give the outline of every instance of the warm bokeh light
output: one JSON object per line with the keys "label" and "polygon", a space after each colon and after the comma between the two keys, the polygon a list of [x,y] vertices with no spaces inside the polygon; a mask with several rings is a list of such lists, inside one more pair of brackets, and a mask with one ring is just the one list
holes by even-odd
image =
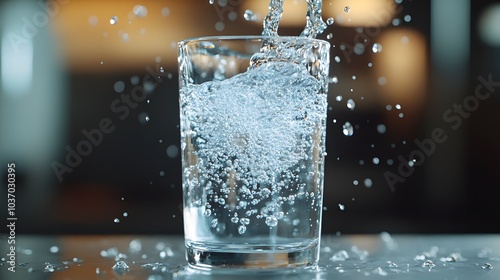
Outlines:
{"label": "warm bokeh light", "polygon": [[333,17],[336,24],[341,26],[360,27],[358,26],[370,27],[385,26],[389,24],[398,11],[398,7],[394,0],[335,0],[328,4],[324,4],[323,9],[324,17]]}
{"label": "warm bokeh light", "polygon": [[[418,117],[427,97],[428,79],[428,57],[426,45],[426,41],[423,35],[413,29],[401,28],[385,30],[377,40],[381,47],[382,51],[374,54],[373,65],[375,75],[378,82],[382,100],[386,104],[401,104],[404,109],[405,120],[410,121]],[[389,122],[395,122],[394,118],[389,118]]]}
{"label": "warm bokeh light", "polygon": [[124,70],[136,68],[149,63],[154,63],[157,57],[161,58],[162,63],[176,65],[176,59],[177,55],[176,42],[189,37],[198,36],[204,32],[205,25],[201,25],[195,20],[197,13],[191,5],[173,0],[158,1],[146,0],[140,2],[127,0],[117,1],[95,1],[73,0],[64,4],[58,4],[62,1],[52,1],[55,5],[59,5],[57,12],[53,18],[55,25],[55,33],[60,43],[69,67],[74,71],[82,71],[91,72],[95,71]]}
{"label": "warm bokeh light", "polygon": [[[283,6],[283,10],[284,10],[282,19],[280,22],[280,26],[293,27],[304,27],[306,23],[307,3],[305,0],[285,0]],[[252,20],[255,24],[262,25],[263,20],[269,11],[269,0],[252,0],[243,2],[240,10],[243,15],[247,9],[248,10],[251,11],[256,17]]]}

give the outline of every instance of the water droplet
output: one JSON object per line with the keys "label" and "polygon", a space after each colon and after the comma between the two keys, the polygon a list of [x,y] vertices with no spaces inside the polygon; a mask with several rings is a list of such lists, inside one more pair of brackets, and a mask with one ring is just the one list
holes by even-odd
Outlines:
{"label": "water droplet", "polygon": [[348,259],[349,258],[349,254],[345,250],[341,250],[337,252],[333,254],[333,255],[330,259],[330,260],[335,262],[340,261],[344,261]]}
{"label": "water droplet", "polygon": [[129,270],[129,266],[123,261],[119,260],[121,261],[116,262],[115,265],[114,264],[112,268],[115,272],[119,273],[123,273],[128,271]]}
{"label": "water droplet", "polygon": [[161,11],[162,16],[166,17],[170,15],[170,9],[167,7],[163,7]]}
{"label": "water droplet", "polygon": [[366,178],[364,181],[364,183],[365,187],[370,188],[372,187],[373,183],[371,179],[370,178]]}
{"label": "water droplet", "polygon": [[386,110],[388,111],[392,110],[392,105],[386,105]]}
{"label": "water droplet", "polygon": [[244,225],[248,225],[250,223],[250,219],[246,218],[241,218],[240,221],[240,223]]}
{"label": "water droplet", "polygon": [[235,216],[231,218],[231,222],[234,223],[238,223],[239,222],[239,218]]}
{"label": "water droplet", "polygon": [[361,55],[365,52],[365,48],[364,44],[360,43],[356,43],[354,46],[353,50],[355,54],[360,55]]}
{"label": "water droplet", "polygon": [[254,13],[254,12],[248,9],[246,11],[245,9],[244,15],[244,19],[248,21],[255,21],[257,20],[257,16]]}
{"label": "water droplet", "polygon": [[97,275],[100,275],[101,273],[100,269],[98,266],[95,271]]}
{"label": "water droplet", "polygon": [[345,205],[341,204],[338,204],[338,206],[341,211],[345,210]]}
{"label": "water droplet", "polygon": [[338,83],[338,77],[336,76],[332,76],[334,77],[331,77],[329,82],[331,83],[335,83],[334,84]]}
{"label": "water droplet", "polygon": [[45,263],[46,267],[45,265],[44,271],[47,272],[53,272],[55,271],[55,267],[51,264],[49,263]]}
{"label": "water droplet", "polygon": [[58,253],[59,251],[59,247],[57,246],[51,246],[49,250],[51,253]]}
{"label": "water droplet", "polygon": [[117,218],[115,218],[114,221],[115,223],[119,223],[121,221]]}
{"label": "water droplet", "polygon": [[358,180],[354,180],[353,183],[353,185],[357,186],[359,183],[359,181]]}
{"label": "water droplet", "polygon": [[116,16],[112,16],[109,21],[111,25],[116,25],[118,22],[118,17]]}
{"label": "water droplet", "polygon": [[336,61],[334,62],[338,62],[337,63],[341,61],[340,57],[339,56],[335,56],[334,60]]}
{"label": "water droplet", "polygon": [[351,111],[355,109],[355,103],[352,99],[348,99],[350,100],[347,100],[347,109],[348,107]]}
{"label": "water droplet", "polygon": [[265,222],[268,226],[273,227],[277,225],[278,223],[278,219],[276,217],[272,216],[268,216],[267,218],[266,216],[266,220]]}
{"label": "water droplet", "polygon": [[380,53],[382,50],[382,45],[378,43],[374,43],[372,46],[372,49],[373,53]]}
{"label": "water droplet", "polygon": [[431,260],[427,260],[423,262],[422,267],[426,267],[429,268],[429,272],[434,266],[435,268],[435,265]]}
{"label": "water droplet", "polygon": [[129,251],[132,253],[137,253],[141,251],[142,249],[142,244],[141,240],[137,239],[133,239],[129,244]]}
{"label": "water droplet", "polygon": [[410,22],[412,18],[411,15],[405,15],[404,18],[405,23],[406,22]]}
{"label": "water droplet", "polygon": [[122,217],[128,217],[128,213],[126,212],[125,211],[122,215],[124,216]]}
{"label": "water droplet", "polygon": [[326,22],[329,26],[330,25],[334,24],[334,19],[331,17],[329,17]]}
{"label": "water droplet", "polygon": [[344,8],[344,12],[346,12],[346,13],[350,12],[350,8],[351,9],[349,6],[345,6]]}
{"label": "water droplet", "polygon": [[399,26],[401,21],[399,21],[401,20],[397,18],[392,20],[392,25],[395,26]]}
{"label": "water droplet", "polygon": [[381,124],[377,125],[377,132],[381,134],[384,134],[386,131],[386,126],[384,124]]}
{"label": "water droplet", "polygon": [[160,171],[159,174],[162,178],[165,174],[165,172],[164,171]]}
{"label": "water droplet", "polygon": [[212,4],[210,5],[214,4],[214,1],[216,0],[209,0],[209,4]]}
{"label": "water droplet", "polygon": [[125,87],[125,83],[122,81],[119,81],[115,82],[113,87],[115,91],[115,92],[120,93],[124,91]]}
{"label": "water droplet", "polygon": [[225,24],[221,21],[217,22],[215,25],[215,29],[220,32],[221,30],[222,32],[225,28]]}
{"label": "water droplet", "polygon": [[343,126],[343,134],[346,136],[352,136],[354,132],[354,129],[352,125],[348,122],[346,122]]}
{"label": "water droplet", "polygon": [[368,62],[368,66],[370,69],[373,65],[374,64],[370,62],[369,64]]}
{"label": "water droplet", "polygon": [[339,96],[336,96],[335,100],[339,102],[342,101],[343,97],[341,95],[337,95]]}
{"label": "water droplet", "polygon": [[173,159],[174,158],[178,156],[179,152],[179,150],[177,146],[175,145],[169,145],[166,150],[166,151],[168,157]]}
{"label": "water droplet", "polygon": [[378,157],[374,157],[372,160],[373,164],[377,165],[377,163],[378,165],[380,161]]}
{"label": "water droplet", "polygon": [[142,18],[143,17],[147,16],[147,12],[148,12],[146,7],[142,5],[135,5],[132,10],[134,14],[135,15]]}
{"label": "water droplet", "polygon": [[381,76],[383,77],[379,77],[377,81],[378,81],[378,84],[382,86],[386,85],[387,81],[385,77]]}
{"label": "water droplet", "polygon": [[327,39],[332,39],[333,38],[333,34],[331,33],[330,32],[327,36]]}
{"label": "water droplet", "polygon": [[356,80],[357,78],[354,74],[352,77],[352,80]]}
{"label": "water droplet", "polygon": [[493,267],[490,263],[486,263],[482,265],[481,268],[484,269],[493,269]]}
{"label": "water droplet", "polygon": [[399,113],[398,116],[399,118],[403,118],[404,117],[404,113]]}
{"label": "water droplet", "polygon": [[89,17],[88,20],[89,24],[93,26],[96,26],[98,24],[98,20],[97,16],[93,15]]}
{"label": "water droplet", "polygon": [[246,230],[246,226],[244,225],[240,225],[238,228],[238,233],[240,234],[244,234]]}

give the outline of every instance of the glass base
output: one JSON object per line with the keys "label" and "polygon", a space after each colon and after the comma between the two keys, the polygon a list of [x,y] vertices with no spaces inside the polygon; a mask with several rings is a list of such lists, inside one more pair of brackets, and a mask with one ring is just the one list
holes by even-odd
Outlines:
{"label": "glass base", "polygon": [[196,246],[196,244],[186,243],[187,260],[190,267],[203,270],[232,269],[269,270],[287,268],[310,268],[316,266],[319,258],[319,244],[316,242],[304,247],[296,247],[271,246],[261,245],[257,246],[243,245],[236,246],[232,245],[225,248],[219,246],[215,249],[211,249],[206,246]]}

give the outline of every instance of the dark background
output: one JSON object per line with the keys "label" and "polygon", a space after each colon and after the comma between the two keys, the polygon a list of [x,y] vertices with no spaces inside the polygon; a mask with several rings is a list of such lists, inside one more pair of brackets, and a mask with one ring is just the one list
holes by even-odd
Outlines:
{"label": "dark background", "polygon": [[[321,37],[333,32],[331,74],[338,77],[339,82],[330,84],[330,106],[328,120],[323,233],[378,233],[382,231],[393,233],[500,233],[500,179],[499,87],[466,118],[456,130],[442,118],[445,112],[474,94],[480,76],[500,82],[500,45],[486,43],[479,34],[481,16],[493,5],[500,5],[500,1],[446,1],[454,5],[466,7],[466,16],[452,14],[456,10],[431,10],[438,1],[414,1],[404,0],[402,12],[393,17],[401,19],[401,24],[379,27],[380,34],[369,36],[362,55],[352,54],[348,60],[340,46],[351,45],[357,33],[368,31],[333,24]],[[100,52],[83,57],[75,55],[87,48],[106,49],[99,40],[76,46],[76,52],[71,52],[72,33],[79,33],[80,26],[72,22],[64,22],[63,11],[86,2],[74,0],[60,6],[59,15],[50,18],[51,25],[40,29],[50,29],[54,48],[34,46],[36,57],[50,53],[60,60],[61,67],[56,75],[60,84],[59,107],[57,133],[49,129],[28,140],[19,138],[19,142],[3,146],[1,157],[2,174],[0,219],[6,220],[6,162],[16,162],[16,208],[18,233],[119,233],[182,234],[182,197],[179,147],[178,84],[175,55],[149,51],[149,58],[134,64],[130,55],[117,56],[112,45],[110,53]],[[389,102],[382,87],[377,83],[376,64],[378,57],[370,51],[371,45],[392,30],[414,32],[423,38],[423,79],[419,88],[400,88]],[[168,42],[203,35],[259,34],[262,26],[245,21],[239,6],[243,1],[232,1],[231,11],[237,12],[237,19],[231,20],[204,0],[190,0],[181,5],[165,0],[162,5],[170,8],[169,18],[182,13],[183,22],[159,26],[160,34],[179,34]],[[74,149],[86,138],[82,131],[97,129],[102,118],[108,118],[114,127],[71,172],[64,173],[60,182],[53,169],[54,162],[64,164],[68,153],[67,147]],[[147,66],[161,75],[146,101],[138,103],[123,120],[111,106],[123,94],[131,94],[134,87],[131,77],[142,78],[148,74]],[[398,173],[399,155],[409,161],[409,155],[416,150],[415,140],[430,139],[435,128],[441,129],[447,134],[447,140],[435,146],[435,150],[415,166],[413,173],[406,177]],[[25,102],[20,102],[16,111],[20,116],[31,116],[26,122],[4,113],[0,117],[0,144],[12,134],[21,135],[26,123],[39,121],[42,117]],[[29,146],[48,138],[57,140],[46,157],[30,151]],[[85,19],[93,15],[92,4],[98,11],[101,2],[116,4],[124,1],[86,1],[88,9],[80,9]],[[356,126],[354,136],[343,136],[342,125],[347,121]],[[33,77],[51,70],[52,61],[47,64],[34,66]],[[298,35],[302,28],[280,27],[280,35]],[[403,179],[391,187],[384,176],[388,171]],[[457,38],[466,42],[461,47],[464,51],[453,57],[454,48],[453,41]],[[119,48],[131,48],[156,43],[131,37],[130,42],[139,44]],[[438,51],[438,42],[449,42],[449,57]],[[349,97],[356,101],[356,110],[346,109],[345,102]],[[125,82],[125,90],[119,94],[113,89],[117,81]],[[402,104],[402,109],[386,110],[387,104]],[[387,131],[383,134],[376,131],[377,124],[385,124]],[[217,31],[214,26],[219,20],[225,24],[225,30]],[[150,5],[145,20],[159,10]],[[450,28],[445,34],[438,28],[448,21]],[[176,51],[169,43],[161,47],[171,53]],[[5,102],[7,94],[2,88],[0,102]],[[366,178],[372,179],[372,187],[363,185]],[[100,18],[98,25],[107,25],[107,18]],[[30,94],[39,94],[43,89],[33,88]],[[33,40],[43,40],[41,30]],[[334,101],[337,95],[343,95],[343,102]],[[412,15],[409,22],[403,21],[404,15]],[[126,31],[126,20],[122,20],[121,28]],[[342,59],[339,63],[333,62],[336,55]],[[412,77],[414,69],[410,67],[408,76]],[[136,52],[148,52],[144,46]],[[158,67],[164,67],[165,72],[157,72]],[[419,98],[406,97],[407,92]],[[366,66],[370,62],[374,63],[373,69]],[[403,63],[407,56],[395,61]],[[380,162],[376,165],[372,158],[378,158]],[[137,3],[129,2],[130,9]]]}

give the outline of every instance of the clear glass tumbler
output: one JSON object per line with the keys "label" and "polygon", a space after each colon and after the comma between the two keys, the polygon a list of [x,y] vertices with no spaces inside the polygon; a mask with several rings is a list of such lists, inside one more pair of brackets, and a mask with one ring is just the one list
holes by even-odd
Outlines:
{"label": "clear glass tumbler", "polygon": [[278,268],[316,266],[319,256],[323,189],[329,58],[330,43],[320,40],[298,37],[235,36],[231,37],[209,37],[185,40],[179,43],[180,119],[184,204],[184,229],[188,263],[191,267],[204,269],[225,268],[273,269]]}

